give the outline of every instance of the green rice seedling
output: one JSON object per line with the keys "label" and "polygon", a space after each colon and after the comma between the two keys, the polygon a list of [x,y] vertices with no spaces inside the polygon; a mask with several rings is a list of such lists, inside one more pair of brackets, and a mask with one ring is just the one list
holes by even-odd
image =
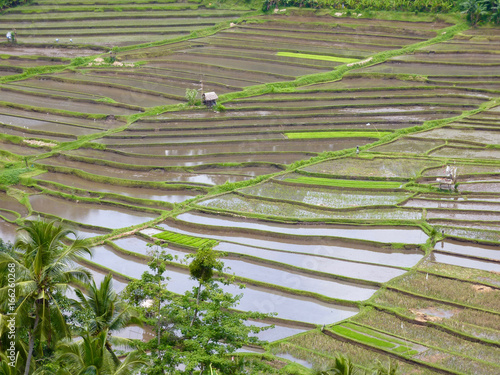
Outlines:
{"label": "green rice seedling", "polygon": [[279,56],[292,57],[298,58],[318,60],[337,62],[346,63],[350,63],[357,62],[360,60],[358,59],[348,58],[342,57],[322,55],[308,54],[303,53],[283,52],[277,52],[278,57]]}

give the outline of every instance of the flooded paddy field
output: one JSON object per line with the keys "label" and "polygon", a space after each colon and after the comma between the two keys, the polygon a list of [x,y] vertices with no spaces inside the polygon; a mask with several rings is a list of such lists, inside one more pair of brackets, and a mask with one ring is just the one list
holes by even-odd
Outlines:
{"label": "flooded paddy field", "polygon": [[142,187],[136,187],[138,188],[116,185],[117,184],[102,183],[81,178],[73,175],[49,172],[36,177],[37,180],[43,182],[43,181],[54,182],[65,186],[78,188],[83,190],[90,191],[110,193],[145,199],[164,201],[172,203],[178,203],[191,198],[202,193],[202,191],[190,190],[167,190],[153,189]]}
{"label": "flooded paddy field", "polygon": [[[498,370],[498,351],[486,340],[498,340],[498,295],[500,175],[497,129],[500,121],[497,99],[500,82],[495,54],[499,47],[490,27],[456,32],[456,39],[430,45],[409,55],[401,55],[400,48],[444,35],[445,21],[417,22],[320,15],[315,11],[294,10],[237,21],[244,11],[206,9],[195,3],[124,4],[42,0],[39,4],[17,8],[1,16],[7,27],[17,27],[20,44],[0,47],[6,57],[0,63],[0,71],[11,73],[12,62],[19,61],[17,68],[36,66],[48,72],[8,83],[1,77],[0,129],[6,136],[0,146],[8,157],[0,165],[20,168],[24,155],[34,159],[29,173],[0,195],[0,214],[17,225],[0,220],[1,238],[11,239],[26,215],[56,217],[72,222],[83,238],[101,237],[93,259],[81,261],[100,282],[109,271],[114,272],[116,290],[123,290],[128,278],[138,278],[147,267],[148,246],[161,231],[211,242],[228,269],[247,284],[247,288],[227,287],[228,292],[245,295],[238,309],[278,313],[278,328],[264,333],[269,340],[283,339],[324,323],[326,332],[315,330],[279,343],[279,356],[324,364],[335,348],[367,366],[376,358],[396,358],[407,371],[491,374]],[[117,60],[137,65],[122,67],[75,64],[66,70],[67,58],[104,55],[108,48],[161,40],[165,42],[128,49],[115,48]],[[390,132],[385,138],[286,139],[286,132]],[[194,285],[185,264],[177,260],[169,265],[169,289],[180,294]],[[217,92],[221,107],[187,106],[186,88],[201,89]],[[344,62],[310,57],[347,58],[363,60],[383,50],[398,56],[375,65],[362,61],[342,76]],[[440,191],[435,178],[444,176],[446,165],[458,166],[458,190]],[[65,142],[52,147],[34,148],[12,142],[7,134]],[[197,247],[167,240],[166,252],[181,258],[196,251]],[[171,43],[167,40],[193,31],[205,36]],[[278,52],[313,54],[307,58],[280,56]],[[207,28],[228,20],[214,35]],[[140,233],[115,237],[123,228]],[[313,353],[305,357],[292,346]],[[30,203],[33,213],[18,201]]]}
{"label": "flooded paddy field", "polygon": [[[358,309],[351,307],[345,307],[329,303],[320,302],[311,298],[306,298],[285,293],[248,285],[238,307],[239,309],[266,312],[278,312],[278,318],[315,324],[324,324],[329,319],[340,320],[355,314]],[[102,265],[108,269],[129,277],[138,278],[148,269],[147,265],[124,255],[118,255],[109,247],[101,246],[94,249],[94,254],[90,260]],[[183,293],[195,285],[195,281],[190,279],[188,270],[169,268],[170,290],[176,293]],[[239,294],[237,285],[224,286],[225,290],[234,294]],[[291,308],[291,306],[300,306],[300,309]]]}
{"label": "flooded paddy field", "polygon": [[6,193],[0,192],[0,215],[10,220],[14,220],[18,218],[17,217],[16,212],[20,216],[24,216],[28,213],[28,209],[16,199],[12,197],[7,195]]}
{"label": "flooded paddy field", "polygon": [[439,251],[448,253],[473,257],[485,258],[491,260],[500,261],[500,249],[496,247],[476,244],[474,243],[451,241],[445,241],[436,244],[434,248]]}
{"label": "flooded paddy field", "polygon": [[483,160],[500,159],[500,150],[496,149],[487,149],[455,147],[446,146],[429,153],[433,156],[438,157],[450,158],[467,159],[478,159]]}
{"label": "flooded paddy field", "polygon": [[199,206],[217,210],[225,210],[232,212],[243,214],[256,214],[274,218],[295,218],[303,220],[316,219],[357,220],[420,220],[423,216],[423,211],[411,209],[407,210],[395,208],[360,208],[347,211],[331,210],[305,205],[298,205],[293,202],[270,202],[265,200],[252,198],[233,194],[228,194],[221,197],[206,200],[198,203]]}
{"label": "flooded paddy field", "polygon": [[371,194],[365,191],[358,191],[354,190],[321,188],[314,186],[309,187],[294,185],[285,185],[281,183],[272,182],[238,190],[246,195],[279,199],[290,201],[297,201],[312,205],[336,208],[344,208],[362,206],[379,205],[391,205],[396,204],[406,199],[409,195],[403,192],[379,193],[373,192]]}
{"label": "flooded paddy field", "polygon": [[128,115],[140,112],[140,111],[112,105],[100,104],[97,102],[82,101],[81,99],[72,99],[64,97],[39,95],[36,95],[20,91],[8,91],[9,101],[26,106],[31,106],[45,108],[53,108],[53,109],[95,114],[124,115]]}
{"label": "flooded paddy field", "polygon": [[0,238],[5,242],[9,242],[13,244],[15,241],[17,234],[17,232],[18,226],[15,225],[3,220],[4,219],[0,219]]}
{"label": "flooded paddy field", "polygon": [[[249,230],[230,226],[214,228],[207,228],[202,225],[185,224],[179,221],[162,223],[157,227],[178,233],[219,240],[219,244],[214,249],[225,253],[229,256],[240,255],[246,255],[265,263],[270,261],[288,264],[318,272],[326,272],[330,264],[344,264],[345,270],[335,272],[343,272],[343,276],[377,282],[381,279],[401,272],[401,268],[413,267],[422,257],[423,253],[416,248],[403,250],[392,248],[388,248],[376,243],[369,244],[354,241],[361,235],[353,232],[350,228],[350,238],[329,238],[326,225],[319,225],[311,229],[311,235],[295,235],[293,231],[288,232]],[[358,266],[365,269],[366,273],[360,274],[357,270]],[[125,249],[133,251],[133,248],[123,245]],[[297,227],[298,230],[303,232],[305,228]],[[338,229],[331,224],[330,228]]]}
{"label": "flooded paddy field", "polygon": [[433,166],[438,166],[440,162],[430,162],[426,159],[406,158],[378,158],[376,157],[372,159],[354,158],[344,158],[316,164],[302,169],[305,172],[341,176],[375,177],[388,178],[398,178],[402,179],[414,177],[425,168]]}
{"label": "flooded paddy field", "polygon": [[140,224],[151,220],[157,217],[157,215],[118,207],[107,206],[74,201],[75,202],[44,195],[35,195],[30,197],[30,203],[35,211],[70,220],[79,223],[98,226],[105,228],[120,228]]}
{"label": "flooded paddy field", "polygon": [[250,151],[247,153],[225,153],[204,155],[180,156],[174,156],[170,155],[163,157],[143,157],[131,155],[117,154],[110,152],[94,150],[80,150],[69,154],[71,155],[84,157],[88,159],[93,158],[97,160],[107,160],[111,162],[118,162],[131,165],[148,166],[171,166],[190,167],[208,164],[221,163],[225,162],[229,156],[234,163],[265,162],[280,164],[288,164],[298,160],[302,160],[316,155],[316,153],[300,152],[266,152],[258,153]]}
{"label": "flooded paddy field", "polygon": [[43,80],[38,79],[34,80],[26,80],[22,82],[22,86],[17,84],[16,86],[26,91],[31,91],[70,97],[99,100],[99,99],[110,98],[117,102],[145,107],[149,107],[161,105],[175,104],[179,102],[159,95],[155,95],[144,92],[132,91],[130,86],[126,91],[123,87],[109,87],[101,85],[97,86],[86,84],[84,86],[75,81],[71,82],[57,81],[44,77]]}
{"label": "flooded paddy field", "polygon": [[[254,175],[255,168],[249,168],[248,174],[245,174],[245,168],[242,168],[241,174],[235,174],[233,170],[229,169],[228,174],[224,174],[223,168],[203,173],[202,169],[201,173],[193,172],[179,172],[157,168],[149,170],[119,169],[121,168],[88,163],[66,159],[60,156],[39,161],[38,163],[50,170],[57,170],[61,168],[67,173],[67,167],[93,175],[101,176],[103,179],[114,178],[131,181],[147,181],[171,183],[179,183],[197,186],[223,184],[227,182],[232,182],[245,180]],[[268,174],[264,171],[262,172]]]}
{"label": "flooded paddy field", "polygon": [[122,153],[144,155],[148,154],[158,156],[186,156],[209,155],[229,153],[235,153],[231,157],[234,161],[234,157],[241,153],[241,149],[247,152],[295,152],[299,151],[316,153],[327,151],[334,151],[350,147],[354,147],[358,144],[365,144],[370,142],[365,139],[358,139],[354,140],[348,139],[338,140],[332,139],[327,141],[323,140],[290,140],[282,139],[282,140],[247,142],[215,142],[178,145],[176,144],[152,145],[143,146],[137,145],[130,147],[121,146],[121,147],[112,146],[107,148],[107,150],[116,150]]}
{"label": "flooded paddy field", "polygon": [[395,141],[381,146],[377,146],[370,149],[371,152],[384,153],[408,153],[417,154],[421,155],[440,146],[445,146],[445,140],[424,140],[416,138],[410,137],[401,137]]}
{"label": "flooded paddy field", "polygon": [[493,131],[474,129],[462,129],[444,128],[440,128],[429,131],[415,134],[414,136],[421,138],[429,138],[438,139],[445,140],[443,139],[458,141],[466,140],[468,142],[480,143],[485,144],[500,144],[500,131]]}
{"label": "flooded paddy field", "polygon": [[396,243],[417,244],[425,243],[427,236],[422,230],[415,228],[386,228],[382,226],[370,227],[372,226],[360,227],[355,227],[330,224],[310,223],[290,224],[280,223],[269,221],[262,221],[249,218],[243,218],[194,212],[192,213],[187,213],[177,216],[177,220],[199,225],[219,227],[241,228],[247,230],[253,230],[303,236],[328,236],[348,238],[372,241],[383,242],[389,237]]}
{"label": "flooded paddy field", "polygon": [[359,69],[361,73],[380,73],[403,74],[416,74],[437,76],[444,75],[454,75],[459,76],[470,75],[472,69],[475,76],[483,76],[497,75],[499,66],[478,65],[456,64],[452,65],[448,64],[428,63],[430,64],[414,62],[391,61],[371,67]]}

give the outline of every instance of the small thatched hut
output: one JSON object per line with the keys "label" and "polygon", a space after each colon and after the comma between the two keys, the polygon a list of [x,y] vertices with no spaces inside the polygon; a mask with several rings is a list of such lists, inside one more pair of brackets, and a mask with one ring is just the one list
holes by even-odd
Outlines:
{"label": "small thatched hut", "polygon": [[203,102],[206,106],[211,108],[212,107],[216,105],[216,102],[218,98],[217,94],[214,92],[207,92],[202,95],[202,98]]}

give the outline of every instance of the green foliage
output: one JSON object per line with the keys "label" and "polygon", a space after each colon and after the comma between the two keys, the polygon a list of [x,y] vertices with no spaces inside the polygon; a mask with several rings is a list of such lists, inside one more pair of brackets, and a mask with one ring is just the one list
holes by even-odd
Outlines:
{"label": "green foliage", "polygon": [[230,284],[229,280],[213,278],[214,273],[223,271],[223,263],[219,260],[216,252],[205,246],[194,255],[190,271],[199,284],[183,295],[174,295],[165,288],[166,270],[162,256],[157,256],[148,264],[153,273],[145,272],[139,281],[132,281],[124,292],[127,297],[158,330],[158,336],[144,346],[149,350],[152,363],[144,372],[149,375],[164,374],[163,369],[170,368],[183,364],[185,369],[178,370],[177,374],[191,374],[197,367],[202,371],[215,371],[219,374],[240,374],[243,370],[253,366],[252,362],[238,356],[232,361],[229,354],[245,345],[258,343],[257,338],[248,334],[260,332],[262,328],[243,324],[249,319],[261,319],[268,315],[250,312],[240,313],[232,312],[243,295],[235,296],[222,290],[221,284]]}
{"label": "green foliage", "polygon": [[[73,262],[77,256],[86,253],[90,255],[90,251],[85,241],[77,239],[69,246],[65,245],[63,241],[66,236],[75,233],[54,221],[48,222],[38,220],[27,223],[21,230],[22,235],[17,238],[14,244],[15,252],[9,253],[0,253],[0,286],[4,286],[7,282],[8,268],[12,263],[15,267],[17,305],[15,309],[17,326],[27,328],[29,333],[29,344],[24,362],[27,370],[39,360],[46,357],[42,345],[45,341],[49,348],[53,348],[57,339],[71,336],[63,314],[55,299],[56,293],[65,290],[69,283],[76,281],[88,281],[89,273],[81,267],[74,267]],[[7,288],[0,288],[0,307],[3,311],[7,311]],[[35,349],[35,340],[38,345]]]}
{"label": "green foliage", "polygon": [[350,16],[352,14],[351,10],[366,12],[369,10],[402,11],[415,12],[429,12],[433,13],[444,12],[448,12],[452,10],[455,4],[454,0],[434,0],[430,1],[426,0],[416,0],[411,2],[404,0],[396,0],[389,2],[382,0],[265,0],[262,7],[262,11],[269,11],[281,7],[294,7],[320,9],[347,9],[346,16]]}
{"label": "green foliage", "polygon": [[4,186],[15,185],[19,183],[19,175],[28,171],[29,171],[29,168],[21,168],[17,167],[13,164],[10,164],[5,166],[6,167],[1,170],[0,171],[0,186]]}
{"label": "green foliage", "polygon": [[283,52],[278,52],[277,55],[280,56],[300,58],[318,60],[337,62],[346,63],[350,63],[357,62],[360,60],[358,59],[348,58],[333,56],[322,55],[308,54],[301,53]]}
{"label": "green foliage", "polygon": [[471,23],[472,26],[476,26],[480,22],[482,18],[489,14],[487,10],[487,6],[484,0],[463,0],[460,4],[460,8],[466,15],[467,20]]}
{"label": "green foliage", "polygon": [[207,282],[212,279],[215,271],[222,272],[223,267],[223,263],[218,259],[220,254],[212,250],[210,246],[205,245],[200,248],[194,255],[187,256],[194,259],[190,263],[189,268],[191,276],[202,283],[203,282]]}
{"label": "green foliage", "polygon": [[187,100],[189,105],[192,106],[198,105],[198,104],[202,102],[198,99],[197,100],[198,92],[196,89],[191,89],[187,88],[186,91],[185,95],[186,99]]}
{"label": "green foliage", "polygon": [[0,10],[5,10],[3,9],[11,8],[26,4],[30,3],[31,0],[0,0]]}

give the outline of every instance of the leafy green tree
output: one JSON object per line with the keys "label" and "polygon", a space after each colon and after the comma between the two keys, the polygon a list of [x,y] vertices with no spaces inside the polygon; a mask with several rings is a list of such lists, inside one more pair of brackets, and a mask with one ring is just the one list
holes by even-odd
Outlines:
{"label": "leafy green tree", "polygon": [[487,6],[483,0],[463,0],[459,5],[462,13],[466,14],[466,19],[470,22],[472,26],[476,26],[478,24],[482,17],[488,14],[487,10]]}
{"label": "leafy green tree", "polygon": [[70,333],[62,313],[54,297],[57,292],[64,292],[69,284],[74,281],[89,281],[89,272],[80,267],[75,267],[72,261],[79,255],[86,253],[91,253],[85,241],[77,239],[70,245],[65,245],[63,239],[74,232],[52,221],[37,220],[28,222],[22,229],[14,244],[15,252],[0,252],[0,276],[1,280],[0,297],[2,307],[6,308],[8,292],[7,276],[9,265],[15,265],[16,320],[17,327],[28,327],[28,345],[24,375],[29,375],[36,341],[39,347],[37,353],[41,353],[41,343],[45,342],[49,347],[54,347],[55,342],[62,337],[68,337]]}
{"label": "leafy green tree", "polygon": [[192,106],[196,105],[198,102],[197,98],[198,92],[196,89],[191,89],[187,88],[186,91],[185,96],[187,100],[189,105]]}
{"label": "leafy green tree", "polygon": [[350,358],[345,356],[341,354],[337,354],[334,362],[333,366],[326,370],[317,371],[316,374],[319,375],[353,375],[360,374],[359,370],[356,368]]}
{"label": "leafy green tree", "polygon": [[[151,341],[144,347],[151,351],[152,365],[145,369],[145,374],[152,375],[169,373],[174,374],[190,374],[197,369],[202,375],[214,370],[219,374],[238,374],[245,367],[251,366],[249,362],[245,362],[237,357],[233,359],[230,354],[245,345],[259,342],[258,338],[250,335],[260,332],[263,328],[244,324],[250,319],[261,319],[269,315],[251,312],[232,312],[243,295],[235,296],[224,291],[223,286],[230,284],[232,280],[222,277],[223,263],[216,252],[208,247],[200,249],[193,257],[189,267],[192,278],[197,281],[197,285],[183,295],[175,295],[165,290],[165,284],[159,285],[158,280],[165,280],[164,272],[165,268],[158,266],[155,260],[149,263],[155,274],[144,273],[139,284],[133,284],[132,288],[127,287],[126,293],[130,301],[135,303],[142,311],[144,316],[161,316],[161,337]],[[158,299],[147,305],[143,303],[154,293],[158,293]],[[133,291],[140,285],[147,293]],[[176,366],[183,364],[182,369]],[[147,298],[141,302],[140,298]]]}

